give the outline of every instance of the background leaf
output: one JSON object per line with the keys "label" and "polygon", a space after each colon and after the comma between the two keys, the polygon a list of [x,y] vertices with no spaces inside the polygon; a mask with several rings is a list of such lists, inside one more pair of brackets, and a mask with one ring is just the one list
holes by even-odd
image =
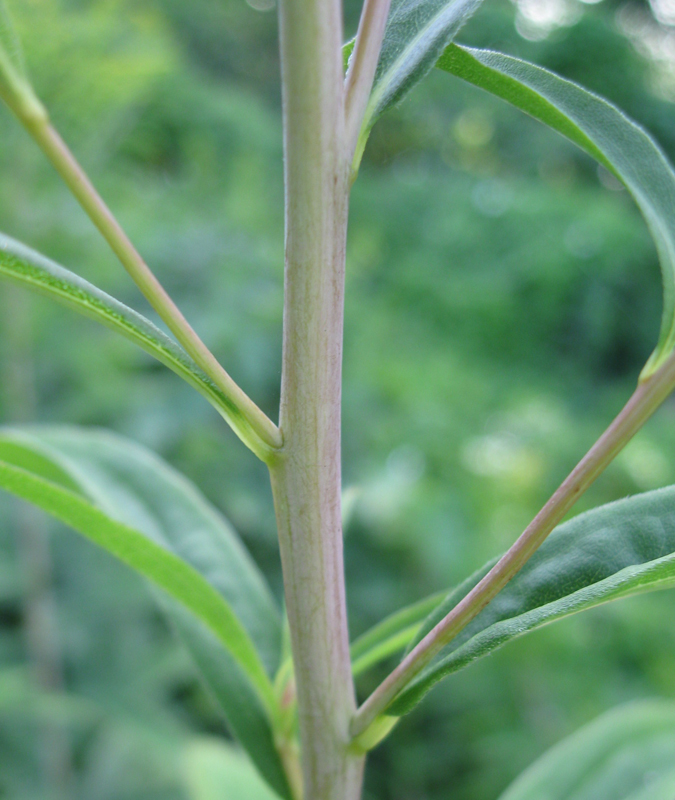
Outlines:
{"label": "background leaf", "polygon": [[640,209],[648,225],[658,250],[663,280],[663,312],[658,344],[643,372],[644,378],[652,373],[669,355],[675,345],[675,183],[675,174],[664,154],[646,132],[608,102],[549,71],[512,57],[489,51],[462,48],[451,44],[438,61],[438,67],[504,99],[571,139],[613,173],[626,185]]}
{"label": "background leaf", "polygon": [[3,429],[0,433],[0,486],[33,503],[95,541],[147,577],[181,604],[169,602],[168,613],[212,688],[234,730],[267,780],[283,797],[286,792],[285,778],[274,747],[270,716],[275,705],[269,678],[276,670],[280,648],[280,624],[278,610],[260,574],[226,522],[185,479],[143,448],[107,433],[69,428]]}
{"label": "background leaf", "polygon": [[563,741],[539,759],[502,794],[499,800],[670,800],[675,790],[675,703],[655,700],[637,702],[612,710]]}
{"label": "background leaf", "polygon": [[[408,712],[439,680],[533,629],[575,613],[621,597],[675,586],[675,486],[615,502],[580,515],[558,527],[523,568],[497,596],[392,703],[386,714],[400,715]],[[420,641],[468,592],[492,568],[493,560],[453,591],[423,624],[413,643]]]}
{"label": "background leaf", "polygon": [[192,742],[185,749],[183,761],[189,800],[272,800],[276,797],[260,779],[245,755],[226,743],[216,739],[203,738]]}

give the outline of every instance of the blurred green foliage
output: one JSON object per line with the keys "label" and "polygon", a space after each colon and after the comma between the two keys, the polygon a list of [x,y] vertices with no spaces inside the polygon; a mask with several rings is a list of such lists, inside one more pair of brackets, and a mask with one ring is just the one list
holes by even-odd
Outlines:
{"label": "blurred green foliage", "polygon": [[[438,72],[375,127],[353,194],[348,268],[344,408],[344,470],[351,511],[345,539],[352,635],[403,605],[453,584],[508,546],[627,398],[656,340],[661,310],[657,259],[643,222],[624,192],[573,146],[500,102]],[[283,250],[283,192],[275,17],[270,0],[147,0],[14,0],[15,14],[35,84],[58,125],[145,257],[234,378],[275,419],[280,371]],[[206,734],[225,735],[220,717],[140,580],[90,545],[2,498],[0,537],[0,797],[15,800],[164,800],[195,797],[186,758]],[[365,789],[368,800],[491,800],[543,750],[603,711],[631,697],[675,695],[675,638],[669,593],[620,602],[542,630],[446,681],[372,756]],[[188,475],[229,518],[282,594],[272,506],[265,468],[251,457],[202,398],[126,342],[57,306],[3,286],[0,291],[2,420],[55,421],[105,426],[143,441]],[[460,41],[521,55],[603,94],[652,131],[675,160],[675,132],[668,63],[646,54],[649,43],[675,33],[657,24],[647,7],[608,0],[598,3],[502,0],[486,5],[460,35]],[[150,312],[51,169],[7,113],[0,113],[0,229],[42,251],[146,314]],[[580,509],[675,481],[675,407],[669,402],[590,491]],[[384,676],[384,667],[359,679],[362,697]],[[359,6],[348,3],[346,32],[353,32]]]}

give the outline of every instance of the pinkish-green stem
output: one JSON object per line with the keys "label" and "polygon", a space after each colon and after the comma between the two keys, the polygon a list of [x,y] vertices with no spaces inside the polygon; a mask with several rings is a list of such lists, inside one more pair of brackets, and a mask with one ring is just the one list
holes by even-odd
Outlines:
{"label": "pinkish-green stem", "polygon": [[363,7],[354,48],[346,78],[345,117],[345,133],[348,152],[347,157],[351,163],[357,145],[379,58],[390,6],[390,0],[365,0]]}
{"label": "pinkish-green stem", "polygon": [[349,167],[345,142],[341,3],[337,0],[280,0],[280,20],[285,166],[286,239],[284,325],[280,427],[285,445],[270,463],[281,551],[298,705],[304,800],[359,800],[364,759],[350,751],[349,724],[356,707],[350,660],[345,595],[341,514],[341,386],[345,252]]}
{"label": "pinkish-green stem", "polygon": [[490,602],[524,565],[575,503],[675,388],[675,355],[671,355],[661,368],[640,383],[627,403],[608,428],[560,486],[515,543],[484,578],[430,631],[360,707],[352,723],[351,729],[353,737],[360,737],[384,713],[391,702],[470,621]]}
{"label": "pinkish-green stem", "polygon": [[45,154],[149,302],[188,353],[227,398],[228,406],[222,409],[223,415],[240,438],[265,462],[282,443],[281,434],[276,426],[241,389],[224,369],[192,328],[140,255],[67,146],[50,122],[44,109],[34,111],[30,105],[26,111],[19,103],[10,106]]}

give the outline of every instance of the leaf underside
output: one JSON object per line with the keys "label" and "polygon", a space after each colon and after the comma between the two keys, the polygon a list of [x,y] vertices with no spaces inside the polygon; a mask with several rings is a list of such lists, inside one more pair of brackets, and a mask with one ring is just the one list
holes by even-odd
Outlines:
{"label": "leaf underside", "polygon": [[180,376],[204,396],[235,430],[248,426],[239,410],[195,363],[183,348],[144,317],[83,279],[33,250],[0,233],[0,276],[45,295],[112,329],[137,345]]}
{"label": "leaf underside", "polygon": [[160,599],[168,617],[187,646],[237,736],[266,780],[283,797],[290,796],[273,738],[273,720],[276,705],[270,680],[278,665],[281,634],[280,615],[263,578],[228,524],[189,482],[144,448],[107,432],[66,427],[27,426],[20,428],[0,428],[0,487],[37,506],[111,552],[162,590]]}
{"label": "leaf underside", "polygon": [[575,84],[539,67],[503,54],[449,45],[437,63],[438,67],[509,102],[567,137],[618,177],[629,191],[643,214],[656,245],[661,267],[663,286],[663,313],[658,343],[642,374],[643,378],[653,373],[670,354],[675,346],[675,174],[662,151],[646,132],[608,102]]}
{"label": "leaf underside", "polygon": [[[399,101],[431,70],[446,47],[467,19],[473,14],[482,0],[392,0],[373,86],[362,124],[356,156],[358,164],[370,131],[377,120],[386,110]],[[353,51],[353,41],[342,49],[346,59]]]}
{"label": "leaf underside", "polygon": [[671,800],[675,795],[675,704],[671,701],[646,700],[614,709],[567,738],[545,754],[529,768],[501,795],[500,800]]}
{"label": "leaf underside", "polygon": [[[401,692],[386,711],[387,715],[401,715],[410,711],[437,682],[514,639],[553,621],[619,598],[675,586],[675,486],[618,501],[580,515],[556,528],[523,568],[484,610],[450,643],[428,667]],[[478,582],[491,568],[495,561],[486,565],[451,593],[425,621],[411,646],[420,641]]]}
{"label": "leaf underside", "polygon": [[431,70],[454,35],[480,4],[479,0],[392,0],[380,55],[369,102],[369,113],[373,121],[391,106],[397,102]]}

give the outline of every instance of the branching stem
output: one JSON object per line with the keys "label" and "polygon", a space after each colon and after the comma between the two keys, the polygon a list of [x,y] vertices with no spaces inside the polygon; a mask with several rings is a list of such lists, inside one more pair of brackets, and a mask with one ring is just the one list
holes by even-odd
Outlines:
{"label": "branching stem", "polygon": [[348,151],[348,158],[351,163],[356,147],[374,79],[386,26],[391,0],[365,0],[362,11],[358,30],[346,80],[345,113],[345,134]]}
{"label": "branching stem", "polygon": [[501,590],[521,569],[574,504],[664,401],[675,387],[675,354],[670,356],[661,368],[640,384],[616,418],[556,491],[519,538],[485,577],[420,642],[360,707],[352,722],[351,733],[357,738],[383,713],[394,699],[430,662]]}
{"label": "branching stem", "polygon": [[277,427],[231,378],[192,328],[135,248],[65,143],[44,113],[20,118],[23,123],[103,236],[140,290],[179,342],[198,365],[231,402],[232,406],[222,412],[235,432],[264,462],[282,445],[282,437]]}

